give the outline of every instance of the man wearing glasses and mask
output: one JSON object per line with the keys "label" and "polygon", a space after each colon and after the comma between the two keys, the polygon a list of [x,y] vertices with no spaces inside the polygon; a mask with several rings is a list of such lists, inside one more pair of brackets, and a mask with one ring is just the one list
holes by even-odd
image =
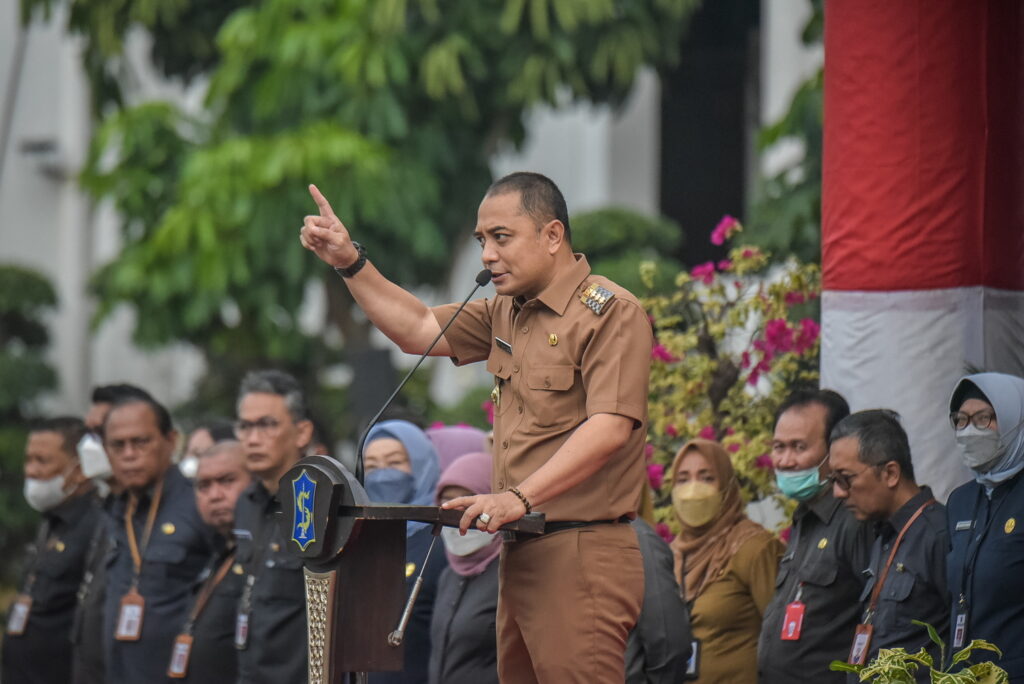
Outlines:
{"label": "man wearing glasses and mask", "polygon": [[834,391],[813,389],[797,391],[785,400],[776,415],[771,457],[779,490],[799,503],[793,517],[789,543],[779,565],[774,596],[764,612],[758,650],[759,683],[764,684],[815,684],[844,681],[846,675],[829,671],[830,661],[847,659],[851,637],[860,617],[859,599],[863,590],[873,536],[869,523],[860,522],[833,496],[828,461],[829,437],[834,426],[850,413],[846,401]]}
{"label": "man wearing glasses and mask", "polygon": [[307,633],[305,588],[301,560],[287,552],[284,541],[287,537],[276,514],[280,507],[276,496],[280,477],[303,456],[312,436],[313,426],[308,417],[301,388],[293,377],[281,371],[265,370],[247,373],[241,384],[237,409],[236,435],[244,450],[247,469],[256,481],[239,496],[236,511],[237,560],[245,569],[246,581],[238,611],[235,633],[235,646],[238,650],[239,682],[254,684],[286,682],[300,684],[307,681]]}
{"label": "man wearing glasses and mask", "polygon": [[[946,556],[949,547],[945,507],[938,503],[927,486],[919,487],[915,480],[908,439],[896,413],[886,410],[869,410],[856,413],[842,420],[832,431],[829,463],[832,469],[833,493],[860,521],[873,521],[877,535],[872,548],[867,584],[861,597],[862,618],[851,638],[848,663],[864,664],[876,656],[880,648],[904,648],[912,654],[926,647],[938,662],[940,655],[931,642],[925,627],[912,623],[913,619],[926,622],[945,635],[949,620],[949,602],[946,583]],[[927,668],[920,668],[917,674],[919,681],[929,682]]]}

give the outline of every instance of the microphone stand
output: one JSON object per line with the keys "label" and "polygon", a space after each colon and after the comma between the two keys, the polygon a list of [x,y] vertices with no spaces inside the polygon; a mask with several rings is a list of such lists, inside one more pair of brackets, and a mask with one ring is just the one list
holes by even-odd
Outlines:
{"label": "microphone stand", "polygon": [[390,405],[411,377],[420,366],[436,345],[479,288],[491,281],[492,275],[488,269],[484,269],[475,276],[476,284],[447,322],[430,344],[413,367],[405,376],[393,392],[370,421],[360,437],[357,447],[355,476],[360,484],[364,484],[364,465],[363,450],[370,431]]}

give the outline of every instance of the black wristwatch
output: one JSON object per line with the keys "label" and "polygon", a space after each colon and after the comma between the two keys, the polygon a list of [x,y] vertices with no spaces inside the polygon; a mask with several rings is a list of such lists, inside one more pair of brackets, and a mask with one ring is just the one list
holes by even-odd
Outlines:
{"label": "black wristwatch", "polygon": [[347,268],[334,267],[335,271],[344,278],[350,278],[354,276],[364,267],[367,262],[366,250],[360,243],[353,241],[352,244],[356,248],[358,256],[356,261]]}

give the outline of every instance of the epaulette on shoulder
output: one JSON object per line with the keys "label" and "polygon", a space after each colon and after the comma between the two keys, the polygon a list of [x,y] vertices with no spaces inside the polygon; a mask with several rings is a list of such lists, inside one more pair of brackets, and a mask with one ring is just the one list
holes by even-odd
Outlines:
{"label": "epaulette on shoulder", "polygon": [[595,315],[601,315],[605,310],[607,306],[614,298],[615,294],[609,290],[595,283],[591,283],[586,289],[580,297],[580,301],[590,309]]}

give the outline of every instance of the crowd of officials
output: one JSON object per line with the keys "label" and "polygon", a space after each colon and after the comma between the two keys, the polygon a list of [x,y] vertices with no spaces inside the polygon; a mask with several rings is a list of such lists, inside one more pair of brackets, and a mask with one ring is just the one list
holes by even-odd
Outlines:
{"label": "crowd of officials", "polygon": [[[406,537],[407,592],[422,578],[423,586],[406,631],[403,671],[370,674],[370,681],[445,684],[588,684],[704,682],[782,684],[843,681],[848,675],[829,670],[833,660],[865,664],[883,648],[927,649],[941,662],[927,629],[946,637],[948,656],[977,638],[998,644],[1011,682],[1024,682],[1024,603],[1012,584],[1024,571],[1024,379],[999,373],[969,374],[952,387],[948,409],[961,460],[974,476],[942,505],[916,477],[906,434],[893,410],[850,412],[845,399],[830,390],[796,388],[775,414],[771,459],[779,492],[797,502],[786,540],[749,519],[728,451],[715,441],[695,439],[681,446],[667,476],[678,534],[667,544],[644,519],[643,458],[653,329],[637,298],[610,280],[592,272],[585,256],[573,251],[566,200],[550,178],[520,171],[493,182],[481,202],[474,231],[485,269],[475,280],[494,285],[495,297],[431,307],[381,274],[316,187],[309,186],[319,214],[305,216],[298,239],[341,277],[370,322],[405,352],[449,357],[457,364],[484,362],[493,379],[494,439],[462,428],[425,431],[408,421],[387,420],[372,427],[364,450],[366,495],[376,503],[432,504],[463,511],[460,528],[440,532],[443,553],[431,553],[433,528],[410,521]],[[8,611],[2,658],[2,684],[45,682],[139,684],[171,680],[250,684],[301,684],[307,680],[307,634],[303,569],[290,548],[277,494],[279,480],[300,458],[329,452],[313,425],[298,382],[280,371],[254,371],[242,379],[233,420],[192,431],[180,464],[174,458],[179,440],[168,411],[146,391],[130,386],[98,387],[86,419],[58,418],[33,425],[25,450],[25,499],[42,517],[21,586]],[[536,510],[545,514],[544,534],[528,538],[500,528]]]}
{"label": "crowd of officials", "polygon": [[[831,660],[866,663],[882,648],[925,649],[940,658],[921,621],[932,625],[954,650],[976,638],[996,642],[1012,681],[1024,681],[1024,607],[1009,584],[1024,569],[1024,475],[1024,379],[986,372],[963,378],[950,399],[950,424],[974,480],[955,490],[944,507],[915,476],[906,434],[892,410],[850,412],[842,396],[827,390],[797,390],[778,409],[771,456],[780,492],[798,501],[786,542],[748,518],[728,452],[717,442],[697,438],[681,446],[668,473],[679,534],[667,544],[642,517],[633,521],[644,560],[645,602],[625,653],[628,682],[839,682],[845,675],[828,671]],[[300,560],[287,551],[275,496],[280,476],[306,454],[323,453],[296,380],[278,371],[250,372],[239,390],[236,420],[202,424],[179,448],[170,413],[146,391],[128,384],[97,387],[86,419],[60,417],[33,424],[25,448],[25,499],[42,517],[19,590],[8,612],[3,648],[3,683],[126,684],[172,680],[200,682],[305,682],[307,657],[304,585]],[[443,553],[430,557],[408,632],[404,672],[372,674],[371,681],[464,684],[498,682],[495,627],[502,537],[480,530],[442,530]],[[364,451],[367,493],[375,502],[433,504],[490,491],[492,460],[486,434],[464,425],[423,429],[405,420],[387,420],[372,428]],[[407,578],[418,576],[432,538],[429,525],[407,523]]]}

